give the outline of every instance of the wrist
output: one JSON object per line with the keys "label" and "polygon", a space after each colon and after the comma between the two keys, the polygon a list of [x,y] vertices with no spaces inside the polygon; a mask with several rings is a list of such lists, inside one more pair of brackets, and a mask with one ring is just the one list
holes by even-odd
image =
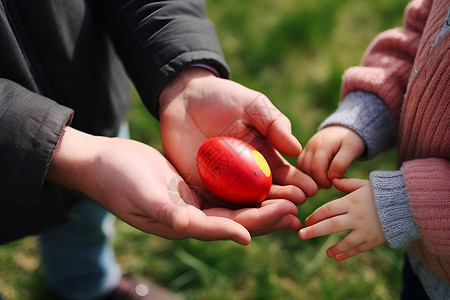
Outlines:
{"label": "wrist", "polygon": [[69,189],[79,191],[77,192],[85,193],[89,190],[88,185],[90,181],[90,168],[95,160],[96,154],[100,144],[98,141],[99,137],[97,137],[81,132],[70,127],[66,127],[55,150],[49,166],[45,181],[57,184]]}
{"label": "wrist", "polygon": [[190,84],[194,84],[196,80],[205,78],[210,77],[216,77],[212,71],[197,66],[193,66],[185,69],[174,77],[164,88],[160,95],[159,100],[160,106],[160,112],[172,101],[176,98],[183,93],[188,93]]}

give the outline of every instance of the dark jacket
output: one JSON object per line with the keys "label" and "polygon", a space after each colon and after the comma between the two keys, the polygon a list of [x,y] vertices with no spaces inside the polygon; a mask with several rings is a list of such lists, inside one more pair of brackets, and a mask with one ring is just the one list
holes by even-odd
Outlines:
{"label": "dark jacket", "polygon": [[39,1],[19,0],[0,0],[0,244],[31,234],[34,234],[67,220],[70,207],[79,200],[79,196],[47,184],[44,180],[51,157],[66,124],[82,131],[97,135],[115,136],[120,122],[124,119],[129,102],[129,78],[133,82],[146,106],[154,116],[158,118],[158,97],[165,84],[183,68],[193,63],[206,63],[212,66],[224,77],[228,77],[228,71],[215,34],[215,27],[205,16],[203,1],[192,0],[169,1],[115,0],[43,0]]}

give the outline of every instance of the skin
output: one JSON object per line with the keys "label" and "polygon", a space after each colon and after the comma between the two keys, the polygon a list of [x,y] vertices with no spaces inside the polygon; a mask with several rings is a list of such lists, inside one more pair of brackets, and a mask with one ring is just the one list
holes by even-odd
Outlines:
{"label": "skin", "polygon": [[348,194],[343,197],[329,202],[320,207],[305,220],[305,227],[299,231],[299,237],[304,240],[316,237],[349,230],[348,234],[336,244],[327,249],[327,255],[340,261],[369,250],[386,242],[384,234],[379,221],[372,189],[369,181],[361,179],[343,179],[346,170],[354,160],[361,156],[365,149],[364,142],[356,133],[349,129],[341,126],[330,126],[321,130],[312,137],[297,160],[297,167],[310,176],[322,187],[327,189],[334,185],[339,190]]}
{"label": "skin", "polygon": [[386,242],[384,234],[379,221],[378,216],[370,183],[368,180],[356,179],[333,179],[332,183],[338,189],[348,194],[341,198],[331,201],[320,207],[305,220],[305,228],[301,229],[299,233],[300,238],[304,240],[312,238],[349,230],[350,232],[336,244],[327,249],[327,255],[341,261],[371,249]]}
{"label": "skin", "polygon": [[[247,228],[254,228],[251,235],[262,235],[279,229],[294,230],[299,224],[296,205],[304,202],[307,196],[313,196],[317,191],[317,185],[311,178],[291,165],[281,156],[280,152],[289,156],[297,156],[301,151],[301,146],[297,139],[292,135],[290,122],[270,101],[267,97],[230,80],[218,78],[208,71],[200,68],[192,68],[183,72],[176,78],[160,96],[160,105],[161,136],[165,154],[191,186],[202,196],[202,202],[197,204],[201,208],[218,207],[231,207],[222,201],[218,201],[205,188],[196,167],[196,158],[198,149],[207,139],[217,136],[225,135],[239,138],[251,144],[263,154],[272,170],[273,178],[273,184],[268,197],[268,201],[264,201],[256,212],[261,213],[265,210],[284,211],[296,212],[285,217],[282,223],[277,222],[267,226],[261,226],[261,222],[268,223],[261,217],[256,218],[257,222],[250,220],[237,220]],[[247,208],[238,210],[244,212]],[[181,156],[179,150],[183,148]]]}
{"label": "skin", "polygon": [[[242,108],[259,94],[230,81],[218,78],[201,69],[191,68],[184,71],[167,85],[160,96],[161,110],[161,129],[165,151],[172,162],[150,146],[132,140],[95,136],[67,127],[56,148],[47,173],[46,181],[57,184],[86,195],[129,224],[145,232],[170,239],[193,238],[206,241],[215,240],[231,240],[244,245],[249,243],[252,235],[261,235],[280,229],[299,231],[301,224],[297,217],[298,210],[295,204],[304,202],[306,195],[313,195],[317,190],[317,186],[311,178],[287,164],[277,151],[296,156],[301,150],[300,144],[291,134],[289,121],[281,114],[274,114],[270,121],[256,124],[254,119],[246,120],[245,112]],[[199,146],[209,136],[221,132],[232,115],[246,121],[246,126],[252,126],[261,132],[254,144],[268,154],[279,184],[272,188],[269,199],[255,207],[237,209],[219,206],[202,191],[198,173],[191,171],[196,169],[194,157]],[[225,110],[228,119],[216,119],[203,115],[214,111],[222,117]],[[220,101],[210,101],[225,92]],[[199,192],[195,193],[182,177]],[[287,139],[284,144],[281,139]],[[299,179],[304,183],[298,184]]]}
{"label": "skin", "polygon": [[309,175],[317,182],[320,187],[328,189],[332,186],[331,180],[334,178],[342,178],[352,162],[362,155],[365,149],[364,141],[353,131],[345,127],[339,126],[326,127],[315,134],[308,142],[304,150],[300,155],[297,161],[297,167],[304,172]]}

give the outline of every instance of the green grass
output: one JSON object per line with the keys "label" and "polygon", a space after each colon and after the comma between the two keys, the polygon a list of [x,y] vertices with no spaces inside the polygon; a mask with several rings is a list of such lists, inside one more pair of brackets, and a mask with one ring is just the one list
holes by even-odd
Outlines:
{"label": "green grass", "polygon": [[[400,25],[403,11],[407,1],[375,0],[326,0],[318,1],[296,0],[271,1],[267,0],[207,0],[208,14],[215,23],[224,52],[232,72],[232,79],[266,94],[291,120],[294,133],[304,145],[315,132],[319,123],[338,106],[342,73],[346,68],[359,63],[365,49],[375,35],[383,30]],[[326,257],[325,250],[343,236],[338,234],[306,241],[300,240],[296,233],[277,232],[261,237],[254,238],[249,246],[243,247],[230,242],[202,242],[194,240],[170,241],[144,234],[118,221],[115,247],[118,259],[125,271],[142,275],[182,293],[188,299],[196,300],[306,299],[398,299],[401,285],[402,250],[394,250],[384,245],[342,263]],[[31,237],[0,247],[0,290],[6,300],[50,299],[43,283],[43,270],[35,238]],[[132,137],[161,149],[158,123],[144,110],[136,95],[129,116]],[[347,175],[366,178],[372,169],[395,169],[395,151],[390,151],[369,162],[358,162],[352,166]],[[340,192],[333,190],[322,190],[299,208],[301,220],[326,201],[342,196]],[[296,158],[289,158],[293,164]]]}

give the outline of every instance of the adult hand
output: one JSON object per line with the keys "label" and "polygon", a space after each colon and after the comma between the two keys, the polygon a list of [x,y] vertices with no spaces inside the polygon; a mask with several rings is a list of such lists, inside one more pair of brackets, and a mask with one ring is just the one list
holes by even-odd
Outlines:
{"label": "adult hand", "polygon": [[[252,145],[263,154],[271,168],[274,182],[268,197],[258,208],[234,210],[234,215],[229,215],[232,219],[244,225],[254,235],[264,234],[279,229],[296,230],[300,225],[296,217],[297,210],[295,205],[303,203],[307,197],[316,194],[317,186],[311,178],[288,163],[279,152],[289,156],[298,156],[301,151],[301,145],[291,132],[291,123],[270,101],[266,96],[229,80],[218,78],[208,71],[198,68],[189,68],[181,73],[165,88],[160,97],[160,113],[162,141],[165,153],[183,177],[202,197],[203,201],[197,204],[200,209],[226,207],[224,203],[218,201],[205,189],[197,170],[196,159],[198,149],[207,139],[217,136],[229,136],[241,139]],[[254,214],[248,214],[249,210],[253,210]]]}
{"label": "adult hand", "polygon": [[350,129],[342,126],[331,126],[326,127],[315,134],[308,142],[304,150],[299,157],[297,161],[297,167],[304,172],[309,175],[323,188],[330,188],[332,184],[331,180],[335,178],[342,178],[345,172],[353,161],[362,155],[365,149],[365,145],[360,136]]}
{"label": "adult hand", "polygon": [[[234,214],[228,210],[220,210],[202,211],[195,204],[199,202],[199,197],[189,188],[166,158],[156,150],[144,144],[127,139],[99,137],[86,134],[66,126],[65,132],[56,149],[47,174],[46,180],[80,192],[99,203],[119,218],[142,231],[170,239],[180,239],[190,237],[205,241],[214,240],[226,240],[230,239],[244,245],[250,242],[251,237],[245,227],[230,219],[239,219],[258,212],[249,210],[241,215]],[[291,214],[295,211],[283,211],[278,214]]]}

